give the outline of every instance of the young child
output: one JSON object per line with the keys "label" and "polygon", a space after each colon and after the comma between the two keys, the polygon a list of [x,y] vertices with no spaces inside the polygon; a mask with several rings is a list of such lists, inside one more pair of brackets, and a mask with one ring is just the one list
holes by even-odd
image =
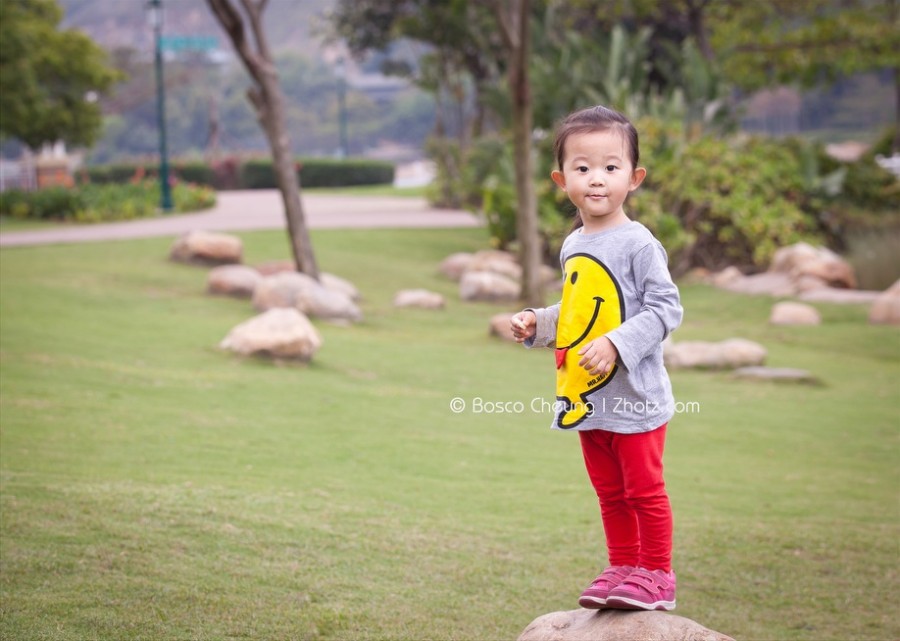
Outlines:
{"label": "young child", "polygon": [[671,385],[663,364],[662,341],[681,323],[682,313],[678,291],[669,274],[665,250],[646,227],[629,219],[622,207],[629,193],[638,188],[647,173],[639,162],[638,135],[633,125],[619,113],[599,105],[570,114],[558,127],[555,144],[557,167],[550,176],[577,208],[573,230],[563,243],[561,254],[564,282],[561,302],[549,308],[523,310],[510,320],[516,340],[527,347],[546,346],[556,349],[557,387],[553,428],[578,431],[588,475],[597,494],[608,548],[609,565],[582,594],[578,603],[585,608],[672,610],[675,606],[676,577],[671,567],[672,513],[664,482],[662,460],[667,424],[675,412]]}

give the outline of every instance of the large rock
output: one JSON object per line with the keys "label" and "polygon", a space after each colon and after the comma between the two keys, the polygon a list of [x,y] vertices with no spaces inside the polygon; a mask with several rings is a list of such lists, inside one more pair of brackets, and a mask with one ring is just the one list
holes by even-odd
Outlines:
{"label": "large rock", "polygon": [[768,352],[762,345],[745,339],[734,338],[719,342],[693,341],[684,341],[676,343],[668,340],[664,342],[664,361],[666,366],[673,369],[684,368],[719,369],[733,369],[741,367],[762,365],[765,361]]}
{"label": "large rock", "polygon": [[873,303],[869,315],[869,322],[873,324],[887,324],[900,325],[900,279],[893,284],[893,285],[878,296]]}
{"label": "large rock", "polygon": [[209,273],[207,280],[207,291],[212,294],[232,296],[239,298],[251,298],[262,277],[260,273],[251,267],[242,265],[224,265],[213,268]]}
{"label": "large rock", "polygon": [[[361,295],[358,289],[349,281],[330,273],[324,272],[320,272],[320,281],[322,285],[329,289],[337,290],[342,292],[348,296],[355,302],[361,301]],[[268,261],[256,266],[257,271],[264,276],[269,276],[284,273],[296,273],[297,271],[294,261],[289,259]]]}
{"label": "large rock", "polygon": [[340,291],[328,289],[311,277],[298,272],[281,272],[261,279],[254,292],[253,305],[256,309],[262,311],[274,308],[294,308],[310,316],[332,320],[359,321],[362,317],[361,311],[348,295]]}
{"label": "large rock", "polygon": [[658,612],[607,610],[601,611],[581,609],[547,614],[534,620],[518,637],[518,641],[735,641],[730,637],[709,629],[689,619],[668,613]]}
{"label": "large rock", "polygon": [[175,240],[170,252],[170,259],[177,262],[210,266],[241,263],[243,247],[241,239],[233,235],[202,231],[192,231],[184,234]]}
{"label": "large rock", "polygon": [[778,382],[799,383],[813,385],[823,385],[822,381],[808,371],[794,368],[773,368],[761,366],[755,366],[751,367],[744,367],[736,369],[731,375],[735,378]]}
{"label": "large rock", "polygon": [[358,303],[362,298],[360,292],[354,284],[343,278],[327,272],[320,272],[320,278],[321,284],[328,289],[342,293],[353,301]]}
{"label": "large rock", "polygon": [[771,312],[769,322],[774,325],[817,325],[821,324],[821,317],[817,309],[808,304],[787,301],[774,304]]}
{"label": "large rock", "polygon": [[483,271],[469,271],[462,276],[459,287],[460,297],[465,301],[506,302],[511,302],[519,299],[520,287],[516,281],[496,273]]}
{"label": "large rock", "polygon": [[515,337],[512,331],[510,320],[516,314],[510,313],[500,313],[493,316],[490,320],[489,335],[509,341],[515,342]]}
{"label": "large rock", "polygon": [[394,307],[416,307],[426,309],[443,309],[445,306],[445,299],[441,294],[423,289],[412,289],[408,290],[401,290],[396,293],[393,300]]}
{"label": "large rock", "polygon": [[878,298],[881,292],[865,290],[852,290],[830,287],[824,287],[820,288],[801,292],[798,297],[801,300],[811,302],[821,302],[839,304],[855,304],[870,305]]}
{"label": "large rock", "polygon": [[305,315],[294,308],[273,308],[234,327],[218,347],[246,356],[255,355],[290,360],[309,361],[322,345],[321,336]]}
{"label": "large rock", "polygon": [[316,282],[313,287],[299,291],[295,303],[297,309],[313,317],[334,321],[344,321],[357,322],[362,320],[362,312],[349,296],[340,291],[329,289]]}
{"label": "large rock", "polygon": [[483,250],[475,253],[466,271],[469,272],[488,272],[498,274],[517,282],[521,281],[522,273],[522,269],[514,255],[508,252],[497,250]]}
{"label": "large rock", "polygon": [[801,242],[787,247],[780,248],[775,252],[769,271],[787,274],[794,280],[804,276],[810,276],[820,279],[830,286],[855,289],[857,285],[857,281],[853,268],[849,263],[827,248],[821,247],[814,247],[806,243]]}
{"label": "large rock", "polygon": [[722,288],[738,293],[760,295],[768,295],[778,297],[790,297],[796,295],[797,289],[795,282],[789,274],[774,272],[765,272],[748,276],[734,277],[734,271],[726,281],[724,271],[719,274],[714,277],[714,282],[723,282]]}
{"label": "large rock", "polygon": [[457,252],[446,257],[441,263],[439,267],[440,273],[450,279],[458,282],[462,276],[468,269],[474,257],[473,253],[463,252]]}
{"label": "large rock", "polygon": [[256,288],[252,300],[254,308],[261,311],[279,307],[285,308],[297,306],[297,301],[301,292],[309,290],[321,285],[311,277],[295,271],[276,272],[261,279]]}

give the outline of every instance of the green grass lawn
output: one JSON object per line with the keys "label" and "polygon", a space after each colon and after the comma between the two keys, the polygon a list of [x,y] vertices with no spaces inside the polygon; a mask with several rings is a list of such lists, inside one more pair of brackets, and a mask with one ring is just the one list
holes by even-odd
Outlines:
{"label": "green grass lawn", "polygon": [[[319,323],[325,344],[310,366],[287,366],[234,357],[215,348],[231,327],[253,315],[249,302],[206,296],[204,269],[168,263],[169,239],[1,250],[0,255],[0,411],[0,639],[426,639],[513,640],[532,619],[546,612],[577,607],[577,596],[604,564],[602,529],[574,435],[549,431],[550,415],[531,408],[554,396],[553,355],[500,342],[487,336],[487,320],[503,306],[460,303],[454,284],[436,275],[437,262],[449,253],[486,247],[484,230],[316,231],[313,238],[323,269],[353,280],[364,294],[364,322],[348,328]],[[861,308],[821,305],[822,327],[772,328],[766,322],[772,301],[688,285],[682,290],[687,315],[676,339],[752,338],[767,345],[770,365],[809,368],[826,383],[821,387],[739,382],[720,372],[673,372],[676,396],[688,409],[670,423],[666,473],[676,517],[675,558],[680,614],[742,640],[897,639],[900,627],[892,601],[898,589],[898,389],[900,330],[868,326]],[[248,264],[287,256],[287,243],[282,232],[243,233]],[[392,308],[397,288],[429,287],[448,296],[445,312]],[[476,401],[521,402],[525,410],[514,414],[474,413]],[[470,407],[457,415],[448,406],[457,396]]]}

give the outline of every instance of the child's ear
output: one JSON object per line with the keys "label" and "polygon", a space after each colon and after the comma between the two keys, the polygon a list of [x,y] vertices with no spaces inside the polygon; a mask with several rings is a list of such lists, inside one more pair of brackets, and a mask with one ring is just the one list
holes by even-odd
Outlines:
{"label": "child's ear", "polygon": [[633,171],[631,179],[631,183],[629,191],[633,191],[637,189],[646,177],[646,169],[642,167],[638,167]]}
{"label": "child's ear", "polygon": [[565,179],[564,175],[559,170],[553,170],[550,175],[554,183],[564,191],[566,190],[566,186]]}

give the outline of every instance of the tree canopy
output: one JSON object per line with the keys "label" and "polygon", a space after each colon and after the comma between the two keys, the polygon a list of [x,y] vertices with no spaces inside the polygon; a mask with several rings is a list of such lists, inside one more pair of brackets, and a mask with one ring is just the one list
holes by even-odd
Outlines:
{"label": "tree canopy", "polygon": [[0,4],[0,87],[0,136],[18,139],[32,148],[60,140],[75,145],[91,145],[102,131],[102,116],[98,98],[121,77],[108,64],[105,52],[86,35],[76,31],[58,29],[64,13],[55,0],[3,0]]}

